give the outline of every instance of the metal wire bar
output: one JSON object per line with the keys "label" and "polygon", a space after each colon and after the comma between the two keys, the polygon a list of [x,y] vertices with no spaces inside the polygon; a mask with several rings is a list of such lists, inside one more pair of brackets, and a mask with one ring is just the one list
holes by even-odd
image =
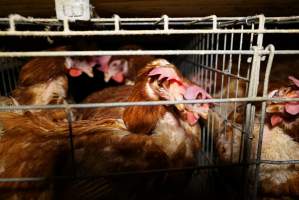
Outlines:
{"label": "metal wire bar", "polygon": [[200,29],[196,29],[192,30],[188,29],[178,29],[174,30],[170,29],[168,30],[117,30],[119,31],[113,30],[108,30],[100,31],[102,30],[92,31],[89,30],[85,31],[10,31],[0,31],[0,36],[40,36],[44,37],[53,36],[51,37],[58,36],[64,36],[68,37],[71,36],[100,36],[123,35],[155,35],[188,34],[198,34],[219,33],[253,33],[257,34],[261,33],[268,34],[291,34],[291,33],[295,34],[299,34],[299,29],[274,29],[258,30],[254,30],[242,29],[244,30],[237,29],[233,30],[227,29],[223,30],[223,29],[210,30]]}
{"label": "metal wire bar", "polygon": [[[223,98],[223,94],[222,92],[224,88],[224,76],[225,75],[221,74],[221,83],[220,98],[221,99]],[[222,58],[222,71],[225,71],[226,59],[226,55],[224,54]],[[226,49],[227,43],[227,34],[224,34],[223,50],[228,50]],[[224,127],[224,132],[226,136],[226,131],[227,125],[225,122]],[[222,113],[222,105],[220,102],[220,106],[219,113]],[[225,121],[227,118],[227,116],[225,116]],[[220,123],[221,123],[219,120],[219,125],[220,127]]]}
{"label": "metal wire bar", "polygon": [[[168,22],[170,26],[171,25],[182,25],[186,26],[199,25],[205,25],[212,26],[212,28],[216,30],[217,27],[221,27],[225,26],[242,24],[243,25],[248,25],[248,22],[253,23],[251,24],[258,23],[254,20],[238,19],[224,19],[217,17],[212,20],[201,20],[189,18],[173,19],[170,18]],[[63,26],[63,23],[59,20],[52,18],[46,19],[48,18],[35,18],[32,20],[24,20],[20,21],[16,20],[13,22],[17,25],[34,25],[55,26]],[[148,18],[130,18],[124,21],[124,18],[120,18],[122,25],[127,26],[157,26],[164,20],[160,18],[156,18],[160,20],[158,21],[152,20],[148,20]],[[299,23],[298,16],[292,17],[286,17],[290,19],[277,19],[269,17],[266,18],[266,23],[269,24],[286,24],[286,23],[290,24]],[[114,26],[114,20],[110,18],[93,18],[89,21],[95,25],[106,26]],[[8,18],[0,18],[0,24],[6,24],[9,22]],[[212,22],[216,20],[219,22]]]}
{"label": "metal wire bar", "polygon": [[[106,173],[101,175],[87,176],[78,176],[77,175],[76,180],[89,179],[96,179],[106,177],[118,176],[127,175],[148,174],[154,173],[169,172],[191,171],[195,170],[210,169],[224,168],[239,167],[243,166],[245,164],[239,163],[231,163],[229,164],[214,164],[202,165],[193,167],[173,168],[156,169],[148,170],[131,171],[121,172],[116,172]],[[32,177],[4,178],[0,178],[0,183],[7,182],[34,182],[38,181],[65,180],[73,180],[75,179],[71,176],[54,176],[50,177]],[[274,160],[276,161],[270,160],[262,160],[258,163],[263,164],[276,165],[280,165],[299,164],[299,160]],[[247,164],[251,165],[256,165],[257,163],[256,161],[252,161]]]}
{"label": "metal wire bar", "polygon": [[[212,16],[200,17],[169,17],[169,21],[195,21],[195,20],[199,22],[202,21],[211,21],[212,23],[213,18],[216,17],[217,21],[227,21],[232,20],[243,21],[248,22],[248,21],[253,19],[257,19],[259,15],[243,17],[218,17],[215,15],[210,15]],[[15,21],[19,21],[40,22],[59,22],[61,21],[55,18],[41,18],[25,17],[21,17],[21,16],[19,18],[15,19]],[[119,19],[123,22],[137,22],[150,21],[155,22],[161,19],[163,17],[156,17],[154,18],[121,18]],[[299,16],[289,16],[285,17],[265,17],[266,21],[266,23],[270,21],[271,22],[275,20],[276,21],[284,21],[295,20],[299,20]],[[93,22],[114,22],[114,18],[91,18],[90,21]],[[0,21],[9,21],[9,17],[4,17],[6,18],[0,18]]]}
{"label": "metal wire bar", "polygon": [[[254,52],[252,63],[250,83],[248,97],[255,97],[257,96],[259,81],[260,71],[261,55],[257,52],[258,50],[263,48],[263,34],[259,33],[257,37],[257,45],[253,47],[255,54]],[[255,118],[255,104],[254,106],[251,102],[246,105],[246,115],[245,122],[246,120],[245,129],[246,135],[244,143],[244,158],[246,159],[243,159],[244,163],[245,164],[250,160],[252,148],[252,142],[253,130]],[[250,192],[248,187],[250,174],[249,165],[245,165],[243,172],[244,170],[244,199],[249,197]],[[258,30],[264,30],[265,26],[265,17],[261,15],[259,17]],[[256,199],[258,195],[254,195],[253,198]]]}
{"label": "metal wire bar", "polygon": [[8,106],[2,106],[0,107],[0,111],[7,110],[20,110],[51,109],[55,109],[78,108],[87,108],[110,107],[117,107],[140,106],[151,106],[164,105],[187,104],[192,104],[215,103],[223,103],[246,102],[261,102],[265,101],[286,102],[295,102],[299,101],[299,98],[278,98],[258,97],[248,97],[244,98],[236,98],[214,99],[206,99],[190,100],[168,101],[150,101],[128,102],[119,102],[103,103],[73,104],[69,104],[63,105],[65,104],[47,105],[30,105]]}
{"label": "metal wire bar", "polygon": [[[0,57],[46,57],[69,56],[94,56],[109,55],[113,56],[120,55],[126,56],[133,55],[193,55],[191,54],[200,55],[206,55],[210,54],[221,55],[240,55],[238,54],[247,55],[251,55],[255,52],[252,50],[124,50],[122,51],[118,50],[116,51],[42,51],[14,52],[0,52]],[[290,54],[299,54],[299,50],[276,50],[274,54],[281,54],[285,55]],[[267,50],[257,50],[258,55],[267,55],[271,52]]]}
{"label": "metal wire bar", "polygon": [[73,135],[72,122],[72,115],[70,109],[66,109],[65,111],[67,114],[68,130],[69,130],[68,133],[69,133],[68,136],[71,154],[71,158],[72,172],[73,177],[76,177],[77,172],[76,174],[77,169],[76,171],[75,156],[75,151],[73,139]]}
{"label": "metal wire bar", "polygon": [[12,79],[13,83],[13,88],[16,86],[18,81],[16,75],[16,67],[11,68],[13,69],[7,70],[10,71],[10,76],[11,74],[10,78],[11,76],[13,80]]}
{"label": "metal wire bar", "polygon": [[[263,102],[262,104],[262,108],[260,120],[259,140],[258,141],[257,151],[256,156],[257,154],[256,160],[257,162],[255,172],[255,177],[253,194],[255,199],[257,197],[257,193],[259,178],[260,166],[259,161],[261,160],[262,144],[264,128],[265,119],[266,107],[266,102]],[[273,45],[270,45],[266,48],[268,49],[273,53],[269,55],[264,81],[263,96],[263,97],[267,97],[268,92],[268,88],[269,80],[272,64],[274,57],[274,53],[275,49]]]}
{"label": "metal wire bar", "polygon": [[[241,76],[240,75],[240,71],[241,61],[242,57],[240,53],[238,56],[237,74],[237,77]],[[239,46],[239,50],[242,50],[243,48],[243,34],[240,34]],[[239,79],[237,79],[236,91],[235,92],[235,97],[238,98],[239,84]],[[235,121],[236,117],[236,113],[237,103],[235,103],[234,106],[234,113],[233,118]],[[241,29],[243,29],[243,25],[242,24]]]}
{"label": "metal wire bar", "polygon": [[[200,85],[203,86],[204,84],[204,70],[201,66],[200,68]],[[204,49],[203,35],[200,35],[200,45],[199,49],[202,50]],[[203,57],[202,55],[199,55],[199,62],[200,66],[203,62],[202,63]]]}
{"label": "metal wire bar", "polygon": [[8,91],[7,88],[5,80],[4,72],[0,72],[1,73],[1,77],[2,81],[3,91],[0,92],[3,93],[5,96],[8,95],[7,92]]}
{"label": "metal wire bar", "polygon": [[[261,16],[264,17],[263,15],[259,15],[246,17],[218,17],[214,15],[205,17],[178,18],[172,18],[165,15],[159,18],[121,18],[115,14],[113,18],[92,18],[89,22],[95,23],[99,23],[99,25],[111,25],[115,27],[114,30],[119,33],[119,27],[120,23],[127,25],[138,25],[142,24],[153,25],[157,25],[163,21],[164,30],[167,31],[169,30],[169,24],[173,24],[177,25],[180,24],[188,26],[195,24],[212,24],[212,30],[217,30],[217,27],[232,25],[242,24],[247,25],[251,23],[258,23],[258,20]],[[69,31],[68,23],[66,23],[68,19],[64,20],[63,25],[59,20],[55,19],[46,19],[29,17],[27,18],[15,14],[8,17],[10,18],[0,18],[0,22],[5,23],[9,23],[10,29],[8,30],[12,33],[20,32],[16,30],[15,24],[25,22],[35,24],[42,23],[46,23],[47,26],[60,24],[65,26],[62,32],[66,32]],[[266,18],[266,22],[271,23],[288,22],[298,22],[298,16],[292,16],[288,18]],[[47,31],[54,33],[57,31]]]}
{"label": "metal wire bar", "polygon": [[[231,74],[232,68],[232,55],[229,55],[228,71],[229,74]],[[231,36],[230,41],[231,39],[230,50],[232,50],[233,49],[234,35],[232,32]],[[231,150],[232,148],[231,155],[231,162],[233,158],[233,140],[231,140]],[[226,104],[225,110],[225,114],[228,118],[229,113],[228,112],[228,107]],[[230,87],[227,87],[227,98],[229,98],[230,91]],[[230,77],[228,76],[227,84],[230,85],[230,81],[231,81]]]}
{"label": "metal wire bar", "polygon": [[[204,150],[206,154],[206,155],[208,159],[209,154],[209,150],[210,142],[209,143],[210,137],[210,130],[209,125],[210,127],[209,120],[205,127],[204,128],[205,130],[203,134],[205,135],[205,140],[202,141],[205,143],[205,148]],[[207,92],[210,93],[210,89],[211,81],[209,78],[209,76],[210,70],[205,69],[207,68],[202,67],[202,68],[204,72],[204,83],[205,81],[204,87]],[[210,34],[205,34],[205,39],[204,43],[205,45],[204,49],[206,50],[210,50]],[[203,62],[205,66],[210,66],[209,60],[209,56],[211,56],[211,54],[205,54],[207,55],[203,55]]]}
{"label": "metal wire bar", "polygon": [[[210,144],[209,155],[210,160],[213,160],[213,156],[214,142],[213,138],[214,132],[213,128],[214,126],[214,119],[213,117],[211,121],[210,119],[208,120],[210,123],[210,136],[209,136],[211,141]],[[213,90],[212,86],[213,78],[213,73],[216,73],[212,71],[210,71],[210,76],[209,81],[210,79],[210,94],[212,94]],[[214,46],[215,34],[211,34],[211,46],[210,50],[214,50]],[[216,55],[210,55],[210,65],[213,70],[214,59],[214,56]],[[211,116],[210,117],[211,119]]]}
{"label": "metal wire bar", "polygon": [[12,81],[10,78],[10,70],[6,70],[6,74],[8,82],[8,91],[12,91],[13,87],[12,84],[11,80]]}
{"label": "metal wire bar", "polygon": [[240,124],[234,122],[233,120],[225,119],[226,117],[220,113],[217,114],[222,118],[224,123],[228,123],[234,128],[238,130],[243,134],[243,132],[244,134],[243,129],[240,128]]}
{"label": "metal wire bar", "polygon": [[[202,131],[202,147],[205,153],[206,151],[206,126],[203,126]],[[202,87],[206,89],[206,80],[207,82],[206,75],[206,70],[203,68],[201,68],[202,76],[201,81],[202,79]],[[201,49],[206,49],[206,35],[203,35],[202,38],[201,45]],[[201,55],[201,63],[199,64],[204,65],[205,65],[205,56],[203,55]]]}

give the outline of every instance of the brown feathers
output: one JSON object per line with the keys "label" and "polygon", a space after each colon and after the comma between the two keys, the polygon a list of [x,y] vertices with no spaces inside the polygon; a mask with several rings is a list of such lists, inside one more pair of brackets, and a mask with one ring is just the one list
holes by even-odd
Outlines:
{"label": "brown feathers", "polygon": [[[35,84],[40,83],[46,82],[51,79],[54,79],[64,74],[64,66],[65,58],[63,57],[39,57],[31,60],[26,64],[23,66],[20,72],[19,79],[19,85],[22,86],[30,86]],[[59,47],[52,50],[58,51],[61,51],[66,50],[66,47]]]}
{"label": "brown feathers", "polygon": [[19,104],[23,105],[50,104],[59,104],[63,103],[67,95],[68,85],[67,77],[65,75],[61,75],[63,76],[60,76],[55,79],[50,79],[46,82],[38,83],[25,87],[19,86],[21,87],[16,88],[12,93],[12,97],[16,99]]}
{"label": "brown feathers", "polygon": [[[162,118],[166,111],[164,107],[162,106],[130,106],[125,109],[123,113],[123,119],[125,124],[129,131],[133,131],[131,132],[136,133],[150,134],[151,132],[155,127],[158,120]],[[146,83],[142,82],[140,83],[136,83],[128,99],[128,101],[132,102],[145,101],[151,100],[147,94],[146,93],[145,88],[145,84]]]}
{"label": "brown feathers", "polygon": [[[81,110],[83,120],[72,122],[72,133],[74,152],[74,161],[77,165],[81,175],[88,176],[106,175],[110,173],[154,169],[183,167],[197,164],[197,154],[200,148],[200,128],[198,124],[191,125],[181,116],[180,112],[187,112],[177,109],[176,105],[160,106],[131,106],[124,108],[102,108]],[[0,177],[25,177],[69,175],[72,168],[70,149],[70,132],[68,123],[62,122],[56,122],[44,113],[40,112],[33,113],[27,112],[23,115],[0,113],[0,119],[3,123],[5,130],[0,141],[0,154],[5,162],[0,162]],[[140,71],[134,86],[124,86],[106,89],[90,95],[85,101],[89,103],[102,102],[133,101],[133,102],[155,100],[163,100],[160,91],[166,93],[172,84],[177,85],[177,83],[169,81],[167,76],[159,80],[159,73],[149,77],[149,72],[156,67],[174,68],[175,77],[179,77],[182,85],[188,85],[190,81],[183,78],[176,68],[165,60],[156,60]],[[0,194],[12,198],[17,194],[16,198],[42,198],[49,199],[55,190],[50,187],[52,183],[45,182],[33,184],[38,191],[22,193],[23,186],[20,182],[13,185],[0,184],[0,190],[6,187],[18,189],[16,193],[4,192]],[[174,95],[175,99],[183,98],[183,94],[179,93]],[[190,107],[188,112],[196,112]]]}
{"label": "brown feathers", "polygon": [[[84,101],[84,103],[97,103],[118,102],[126,102],[132,88],[132,86],[128,86],[124,85],[123,86],[113,87],[106,88],[100,91],[92,93],[92,94],[87,97]],[[120,107],[110,107],[106,108],[95,108],[79,109],[82,114],[82,119],[93,119],[93,120],[106,118],[121,119],[124,108]]]}

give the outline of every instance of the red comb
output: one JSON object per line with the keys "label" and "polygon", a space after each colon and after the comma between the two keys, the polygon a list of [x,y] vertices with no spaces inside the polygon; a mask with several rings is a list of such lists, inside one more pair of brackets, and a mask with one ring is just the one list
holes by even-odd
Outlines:
{"label": "red comb", "polygon": [[292,76],[287,77],[292,81],[293,81],[294,84],[298,87],[299,87],[299,80]]}
{"label": "red comb", "polygon": [[181,82],[181,80],[174,69],[166,67],[158,67],[154,69],[147,75],[150,76],[160,75],[158,79],[159,80],[164,79],[162,78],[167,78],[167,80],[175,80]]}

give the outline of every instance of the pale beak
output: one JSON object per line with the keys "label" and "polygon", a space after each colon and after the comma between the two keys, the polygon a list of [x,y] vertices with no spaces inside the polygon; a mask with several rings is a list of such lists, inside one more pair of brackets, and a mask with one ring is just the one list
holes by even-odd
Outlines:
{"label": "pale beak", "polygon": [[109,70],[108,72],[105,72],[104,75],[104,80],[105,82],[109,82],[110,80],[113,76],[114,75],[110,74]]}
{"label": "pale beak", "polygon": [[85,66],[86,67],[81,67],[77,68],[79,69],[90,77],[93,78],[94,76],[93,72],[93,68],[91,67]]}
{"label": "pale beak", "polygon": [[209,105],[207,104],[201,104],[203,105],[195,104],[197,105],[192,105],[191,109],[189,109],[193,111],[192,112],[196,113],[201,117],[206,120],[208,119],[209,107]]}
{"label": "pale beak", "polygon": [[274,104],[272,105],[268,105],[266,108],[266,112],[269,113],[283,113],[285,110],[285,105],[281,104]]}
{"label": "pale beak", "polygon": [[175,106],[179,111],[183,111],[185,109],[185,105],[183,104],[175,104]]}

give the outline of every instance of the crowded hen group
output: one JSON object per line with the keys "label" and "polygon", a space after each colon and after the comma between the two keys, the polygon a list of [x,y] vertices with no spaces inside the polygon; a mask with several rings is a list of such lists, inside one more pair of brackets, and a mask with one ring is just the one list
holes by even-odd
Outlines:
{"label": "crowded hen group", "polygon": [[[23,182],[0,182],[0,199],[99,199],[132,198],[132,190],[136,198],[149,199],[153,198],[153,191],[161,190],[165,185],[172,186],[172,195],[176,195],[173,188],[182,186],[176,182],[186,183],[190,178],[190,173],[161,174],[135,178],[126,176],[122,179],[104,176],[111,173],[134,172],[148,170],[193,167],[200,165],[198,158],[202,143],[201,138],[202,125],[213,124],[215,148],[222,163],[238,162],[242,141],[242,131],[229,123],[225,126],[219,110],[221,105],[203,103],[199,104],[181,104],[115,107],[108,107],[69,109],[29,110],[10,112],[0,112],[0,122],[2,127],[0,141],[0,178],[54,177],[59,176],[100,177],[95,180],[64,181],[63,183],[48,180]],[[94,70],[103,73],[102,88],[88,95],[81,103],[135,102],[168,100],[172,101],[206,99],[213,98],[199,84],[184,77],[175,65],[166,59],[149,56],[93,56],[89,57],[41,57],[32,59],[21,68],[18,85],[10,97],[1,97],[5,105],[42,105],[75,103],[69,91],[70,79],[75,79],[85,74],[92,79]],[[299,102],[288,102],[284,103],[268,102],[266,110],[266,117],[263,135],[262,160],[299,160],[299,146],[298,142],[299,126]],[[261,193],[274,195],[299,196],[299,170],[297,165],[261,165]],[[277,88],[269,93],[269,97],[280,97],[299,98],[299,80],[290,76],[290,85]],[[244,112],[240,106],[237,113],[232,113],[236,105],[227,103],[229,120],[233,118],[241,126],[244,121]],[[256,117],[253,126],[253,149],[257,148],[260,119]],[[214,97],[217,98],[227,91],[235,91],[237,86],[234,81],[218,91]],[[239,97],[245,96],[245,86],[241,81],[238,90]],[[120,46],[121,50],[137,50],[141,48],[133,45]],[[50,50],[57,51],[71,49],[64,46]],[[117,86],[108,86],[109,81],[117,82]],[[71,129],[67,121],[72,121]],[[73,191],[80,191],[75,196]],[[253,150],[252,159],[256,157]]]}
{"label": "crowded hen group", "polygon": [[[68,174],[74,168],[74,161],[81,176],[93,176],[105,174],[111,172],[120,172],[152,169],[175,168],[195,165],[200,147],[200,128],[196,121],[200,119],[206,120],[209,104],[188,105],[180,104],[174,105],[136,106],[107,108],[68,110],[30,110],[20,113],[2,112],[0,118],[4,131],[0,141],[1,169],[0,177],[48,177]],[[112,79],[121,85],[114,87],[109,87],[91,94],[82,102],[92,103],[125,101],[138,102],[136,101],[183,100],[205,99],[210,97],[200,86],[183,77],[175,65],[164,59],[147,56],[139,57],[121,57],[99,56],[100,57],[68,58],[35,58],[23,66],[20,73],[19,84],[10,98],[18,105],[28,105],[67,104],[70,100],[68,93],[68,80],[70,76],[79,77],[83,72],[92,77],[92,70],[93,66],[104,73],[104,83]],[[103,190],[102,187],[115,186],[114,181],[108,185],[106,178],[104,186],[101,181],[94,183],[98,188],[90,195],[90,188],[86,193],[80,184],[66,184],[63,189],[54,186],[55,190],[45,183],[25,183],[21,182],[13,183],[1,183],[1,197],[6,199],[13,198],[21,199],[26,198],[40,199],[57,198],[71,198],[66,191],[73,191],[80,190],[82,195],[74,198],[83,199],[102,196],[108,189]],[[70,113],[72,117],[72,126],[73,148],[71,150],[68,142],[69,134],[69,127],[66,121]],[[41,76],[41,70],[50,72]]]}

